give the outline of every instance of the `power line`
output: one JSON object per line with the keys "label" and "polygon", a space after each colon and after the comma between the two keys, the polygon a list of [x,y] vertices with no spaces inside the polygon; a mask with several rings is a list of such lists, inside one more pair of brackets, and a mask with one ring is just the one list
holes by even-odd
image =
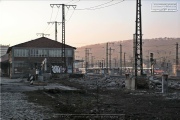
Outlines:
{"label": "power line", "polygon": [[[113,2],[114,0],[112,0],[108,2],[96,6],[93,6],[88,8],[83,8],[83,9],[76,9],[76,10],[96,10],[96,9],[102,9],[102,8],[106,8],[106,7],[114,6],[114,5],[117,5],[117,4],[121,3],[126,0],[123,0],[115,3],[113,4],[107,5],[107,6],[103,6],[104,5]],[[103,7],[98,7],[98,6],[103,6]],[[91,9],[91,8],[94,8],[94,9]],[[96,7],[97,7],[97,8]]]}
{"label": "power line", "polygon": [[53,7],[52,10],[50,20],[51,21],[53,13]]}
{"label": "power line", "polygon": [[80,0],[76,1],[71,4],[74,4],[80,2]]}
{"label": "power line", "polygon": [[67,4],[68,4],[74,1],[75,0],[72,0],[66,3]]}
{"label": "power line", "polygon": [[69,21],[73,15],[75,11],[74,9],[68,20],[67,21],[68,23]]}
{"label": "power line", "polygon": [[[47,26],[43,31],[43,32],[47,32],[47,29],[50,30],[48,29],[49,25],[47,25]],[[50,19],[51,22],[53,11],[53,7],[52,9]]]}
{"label": "power line", "polygon": [[56,21],[59,11],[59,7],[55,18]]}
{"label": "power line", "polygon": [[114,1],[115,0],[111,0],[107,2],[102,4],[90,7],[81,9],[76,9],[79,10],[85,10],[97,7],[105,5],[110,3]]}
{"label": "power line", "polygon": [[92,9],[91,10],[101,9],[109,7],[122,3],[122,2],[126,0],[122,0],[122,1],[117,2],[113,4],[102,7],[98,8]]}

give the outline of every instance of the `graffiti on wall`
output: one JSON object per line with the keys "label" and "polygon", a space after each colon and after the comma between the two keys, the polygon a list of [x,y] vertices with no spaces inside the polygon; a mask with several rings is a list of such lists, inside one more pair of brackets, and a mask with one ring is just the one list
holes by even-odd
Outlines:
{"label": "graffiti on wall", "polygon": [[52,68],[52,73],[64,73],[66,69],[64,68],[61,67],[63,66],[53,65]]}

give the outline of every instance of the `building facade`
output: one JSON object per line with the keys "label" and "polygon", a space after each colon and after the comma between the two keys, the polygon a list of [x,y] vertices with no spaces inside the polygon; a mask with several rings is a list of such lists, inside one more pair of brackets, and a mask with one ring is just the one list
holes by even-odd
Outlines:
{"label": "building facade", "polygon": [[180,77],[180,65],[173,65],[173,75]]}
{"label": "building facade", "polygon": [[[62,73],[66,70],[68,73],[72,73],[73,71],[74,51],[77,48],[67,45],[65,45],[65,57],[66,59],[65,64],[62,60],[61,53],[62,55],[62,43],[55,41],[45,37],[43,37],[23,43],[13,46],[8,48],[7,53],[8,57],[8,61],[4,62],[4,65],[6,62],[6,66],[4,70],[6,70],[7,73],[10,78],[15,78],[20,77],[23,75],[28,75],[32,71],[38,68],[41,73],[46,72],[54,74],[61,73]],[[63,64],[67,65],[66,66],[66,68],[62,68]],[[43,61],[47,60],[46,61],[46,62]]]}
{"label": "building facade", "polygon": [[0,43],[0,57],[6,54],[7,50],[9,47],[9,45],[1,45]]}

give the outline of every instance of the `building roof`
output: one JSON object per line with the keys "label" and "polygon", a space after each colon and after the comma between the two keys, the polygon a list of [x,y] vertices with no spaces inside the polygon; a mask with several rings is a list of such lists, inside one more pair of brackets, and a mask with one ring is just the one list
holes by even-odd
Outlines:
{"label": "building roof", "polygon": [[[40,37],[42,38],[39,38],[29,41],[19,44],[12,46],[8,48],[7,53],[9,53],[13,47],[18,47],[33,48],[62,48],[62,43],[59,42],[45,37]],[[75,49],[77,48],[67,45],[65,45],[65,48],[71,48]]]}

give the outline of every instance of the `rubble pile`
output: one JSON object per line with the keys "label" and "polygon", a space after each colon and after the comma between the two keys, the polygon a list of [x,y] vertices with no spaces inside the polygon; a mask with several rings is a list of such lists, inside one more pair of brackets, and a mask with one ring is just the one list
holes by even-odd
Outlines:
{"label": "rubble pile", "polygon": [[168,87],[173,89],[180,90],[180,82],[178,81],[170,81],[168,85]]}
{"label": "rubble pile", "polygon": [[[102,76],[86,76],[82,78],[71,78],[70,81],[76,82],[84,86],[86,86],[90,89],[96,89],[98,87],[109,89],[125,88],[125,79],[127,78],[118,77]],[[150,77],[148,78],[139,78],[137,82],[138,85],[140,89],[142,85],[145,89],[149,89],[157,91],[161,91],[162,89],[162,80],[160,78]],[[180,90],[180,82],[176,80],[168,80],[168,88],[177,89],[175,90]]]}
{"label": "rubble pile", "polygon": [[89,76],[84,77],[86,78],[76,79],[77,78],[71,79],[71,81],[80,83],[81,84],[86,86],[91,89],[96,89],[98,87],[110,89],[123,88],[121,87],[125,85],[124,84],[125,78],[110,77],[106,76],[105,77]]}

